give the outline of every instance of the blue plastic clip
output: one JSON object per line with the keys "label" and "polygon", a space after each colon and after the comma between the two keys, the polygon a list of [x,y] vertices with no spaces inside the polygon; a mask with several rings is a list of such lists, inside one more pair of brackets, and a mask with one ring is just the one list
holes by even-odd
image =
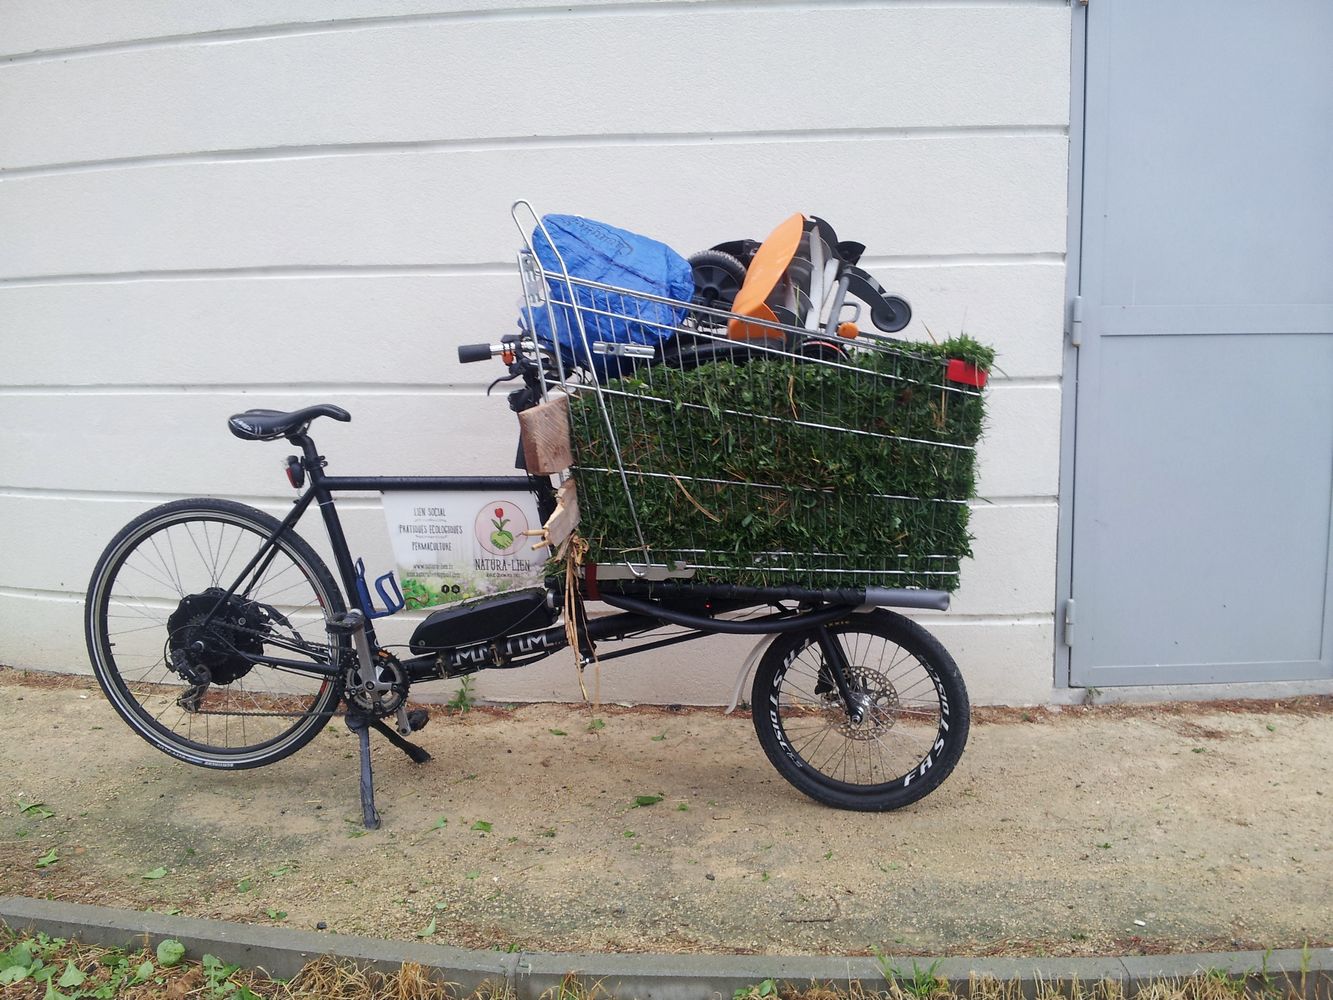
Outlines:
{"label": "blue plastic clip", "polygon": [[[355,566],[358,598],[362,608],[368,617],[373,619],[393,615],[405,607],[406,603],[393,572],[386,573],[377,578],[375,582],[376,590],[385,607],[385,610],[376,610],[365,579],[365,569],[363,560],[358,559]],[[390,585],[393,591],[392,596],[387,590]]]}

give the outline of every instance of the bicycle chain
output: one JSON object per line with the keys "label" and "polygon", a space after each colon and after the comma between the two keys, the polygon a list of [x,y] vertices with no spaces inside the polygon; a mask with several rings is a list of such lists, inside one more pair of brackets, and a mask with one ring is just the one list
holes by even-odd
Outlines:
{"label": "bicycle chain", "polygon": [[[323,717],[331,718],[344,717],[350,714],[347,708],[319,712],[249,712],[218,710],[196,710],[190,714],[196,716],[210,716],[256,718],[276,717],[287,718]],[[302,652],[313,657],[325,649],[313,645],[293,629],[296,641],[290,644],[294,647],[299,643],[302,648],[291,650]],[[266,640],[272,639],[271,634],[242,626],[232,625],[234,632],[253,635]],[[344,649],[344,655],[351,651]],[[404,705],[406,695],[404,691]]]}
{"label": "bicycle chain", "polygon": [[313,717],[325,717],[334,718],[350,714],[344,709],[321,712],[248,712],[213,710],[201,710],[189,714],[196,716],[220,716],[253,718],[272,717],[298,718]]}

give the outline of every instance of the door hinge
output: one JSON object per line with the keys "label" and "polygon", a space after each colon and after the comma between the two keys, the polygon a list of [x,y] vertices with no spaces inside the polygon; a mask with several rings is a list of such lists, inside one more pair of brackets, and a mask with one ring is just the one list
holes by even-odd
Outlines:
{"label": "door hinge", "polygon": [[1076,348],[1081,347],[1083,316],[1083,296],[1074,296],[1071,305],[1069,336],[1070,344]]}
{"label": "door hinge", "polygon": [[1075,602],[1072,598],[1066,600],[1064,608],[1063,627],[1063,641],[1065,646],[1072,646],[1073,642],[1073,629],[1076,618],[1076,613]]}

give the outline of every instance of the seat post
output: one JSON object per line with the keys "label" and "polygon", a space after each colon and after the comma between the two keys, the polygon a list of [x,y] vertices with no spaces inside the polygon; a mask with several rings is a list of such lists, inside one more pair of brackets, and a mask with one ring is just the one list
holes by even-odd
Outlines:
{"label": "seat post", "polygon": [[302,449],[305,468],[313,483],[317,481],[323,477],[324,458],[318,454],[316,445],[303,426],[301,430],[288,436],[288,441]]}

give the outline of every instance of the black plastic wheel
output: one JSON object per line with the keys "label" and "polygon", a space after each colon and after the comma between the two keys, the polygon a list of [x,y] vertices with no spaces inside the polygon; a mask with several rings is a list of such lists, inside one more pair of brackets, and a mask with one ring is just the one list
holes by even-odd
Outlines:
{"label": "black plastic wheel", "polygon": [[338,662],[347,639],[333,639],[325,632],[325,614],[344,611],[342,596],[329,571],[311,547],[292,531],[285,533],[267,565],[261,563],[252,582],[229,598],[225,593],[280,522],[264,512],[230,501],[201,498],[171,502],[144,513],[119,532],[99,559],[89,587],[85,615],[86,640],[94,671],[111,704],[136,733],[164,752],[195,765],[223,769],[251,768],[282,759],[308,743],[323,727],[341,700],[342,680],[254,662],[247,658],[261,653],[298,663]]}
{"label": "black plastic wheel", "polygon": [[704,250],[689,257],[695,288],[692,302],[710,309],[725,311],[730,309],[745,279],[747,266],[734,256],[719,250]]}
{"label": "black plastic wheel", "polygon": [[880,609],[853,614],[827,628],[840,644],[850,667],[849,683],[865,712],[860,724],[852,722],[825,663],[815,630],[780,635],[768,648],[757,667],[752,694],[753,721],[760,742],[773,765],[794,787],[823,804],[858,811],[885,811],[911,804],[935,789],[951,773],[965,748],[971,714],[964,682],[951,656],[923,627],[899,615]]}

